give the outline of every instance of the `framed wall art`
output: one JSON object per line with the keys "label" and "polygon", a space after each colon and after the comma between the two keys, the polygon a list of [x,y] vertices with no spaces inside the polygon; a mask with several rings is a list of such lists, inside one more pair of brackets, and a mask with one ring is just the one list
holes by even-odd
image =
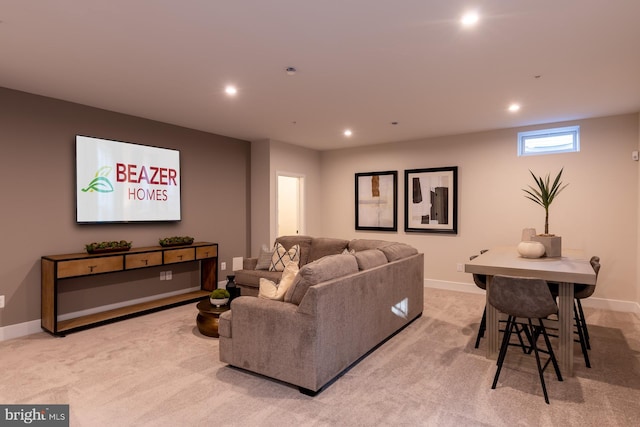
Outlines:
{"label": "framed wall art", "polygon": [[361,230],[392,231],[397,231],[397,171],[386,171],[382,172],[355,173],[355,230]]}
{"label": "framed wall art", "polygon": [[439,168],[433,168],[405,170],[405,232],[442,233],[457,234],[457,167],[443,167]]}

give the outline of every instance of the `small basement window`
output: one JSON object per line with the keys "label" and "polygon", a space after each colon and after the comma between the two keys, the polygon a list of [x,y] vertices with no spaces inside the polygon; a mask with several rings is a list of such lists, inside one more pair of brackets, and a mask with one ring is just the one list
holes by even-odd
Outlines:
{"label": "small basement window", "polygon": [[580,126],[571,126],[569,127],[537,130],[518,133],[518,156],[522,156],[576,152],[580,152],[579,139]]}

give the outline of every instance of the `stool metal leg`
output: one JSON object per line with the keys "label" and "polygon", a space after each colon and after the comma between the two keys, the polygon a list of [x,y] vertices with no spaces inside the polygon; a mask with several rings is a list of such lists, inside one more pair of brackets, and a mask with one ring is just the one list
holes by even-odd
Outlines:
{"label": "stool metal leg", "polygon": [[580,300],[581,299],[576,299],[575,302],[578,308],[579,313],[580,323],[582,327],[584,337],[586,346],[589,350],[591,349],[590,344],[590,339],[587,326],[586,320]]}
{"label": "stool metal leg", "polygon": [[515,317],[509,315],[507,320],[507,324],[497,362],[497,368],[496,372],[492,386],[492,390],[496,388],[498,380],[507,351],[513,326],[515,322]]}
{"label": "stool metal leg", "polygon": [[586,367],[591,369],[589,357],[586,344],[586,339],[584,333],[584,329],[583,329],[576,304],[574,304],[574,315],[576,323],[576,327],[582,352],[585,360]]}
{"label": "stool metal leg", "polygon": [[[533,350],[535,355],[539,376],[543,391],[545,402],[549,405],[549,400],[544,379],[543,370],[541,363],[536,340],[534,340],[533,345]],[[528,319],[529,325],[533,330],[533,325],[530,318]]]}
{"label": "stool metal leg", "polygon": [[559,366],[552,347],[545,327],[541,319],[539,319],[540,327],[543,334],[550,358],[555,370],[558,381],[563,381]]}
{"label": "stool metal leg", "polygon": [[482,319],[479,327],[475,345],[475,349],[479,347],[480,339],[485,336],[484,335],[486,327],[486,305],[483,314]]}

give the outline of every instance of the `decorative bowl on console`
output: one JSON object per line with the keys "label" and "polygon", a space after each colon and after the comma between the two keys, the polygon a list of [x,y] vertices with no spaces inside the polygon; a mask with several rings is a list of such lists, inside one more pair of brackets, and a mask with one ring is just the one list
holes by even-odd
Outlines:
{"label": "decorative bowl on console", "polygon": [[175,237],[160,238],[159,241],[160,246],[164,247],[177,246],[190,245],[194,243],[194,238],[189,236],[173,236]]}
{"label": "decorative bowl on console", "polygon": [[114,241],[93,242],[84,246],[88,254],[93,254],[108,253],[113,252],[130,251],[133,242],[128,242],[124,240]]}

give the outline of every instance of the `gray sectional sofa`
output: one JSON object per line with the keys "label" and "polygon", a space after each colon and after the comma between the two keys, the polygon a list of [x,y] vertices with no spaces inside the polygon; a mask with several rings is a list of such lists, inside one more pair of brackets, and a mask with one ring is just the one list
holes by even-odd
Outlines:
{"label": "gray sectional sofa", "polygon": [[423,308],[423,285],[424,255],[407,244],[375,240],[358,239],[347,241],[341,251],[319,257],[313,256],[313,243],[321,244],[317,249],[332,247],[338,239],[318,239],[305,236],[291,236],[279,239],[286,247],[301,239],[309,241],[306,256],[301,252],[300,271],[282,301],[243,296],[233,299],[230,310],[221,315],[219,321],[219,358],[224,363],[298,386],[302,392],[313,395],[338,377],[353,364],[421,315]]}
{"label": "gray sectional sofa", "polygon": [[[314,237],[301,235],[294,235],[292,236],[282,236],[277,238],[275,242],[283,245],[285,249],[289,249],[296,244],[300,246],[300,257],[299,266],[301,267],[309,263],[328,255],[339,254],[343,252],[349,245],[349,240],[333,238]],[[266,278],[278,284],[283,272],[274,272],[263,269],[256,269],[258,262],[258,258],[245,258],[243,261],[243,270],[235,271],[235,283],[241,290],[241,295],[254,296],[258,296],[259,284],[259,278]]]}

